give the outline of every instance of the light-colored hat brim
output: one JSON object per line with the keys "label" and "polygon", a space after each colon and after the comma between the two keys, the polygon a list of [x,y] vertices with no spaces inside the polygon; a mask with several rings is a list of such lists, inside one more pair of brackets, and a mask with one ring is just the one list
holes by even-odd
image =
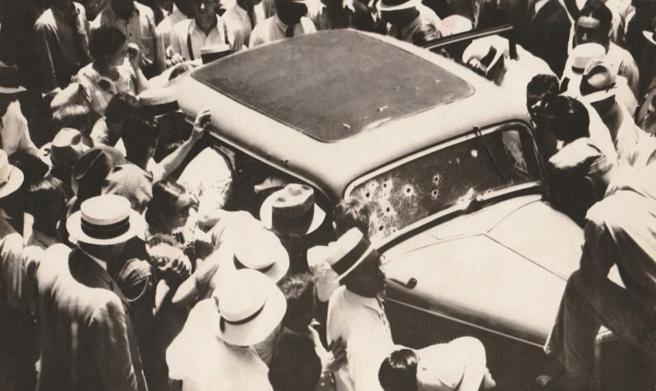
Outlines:
{"label": "light-colored hat brim", "polygon": [[[219,262],[219,271],[216,275],[219,279],[229,274],[238,270],[234,262],[235,245],[235,240],[237,240],[237,235],[230,240],[225,242],[217,251],[217,255]],[[278,282],[286,275],[289,270],[290,262],[289,256],[286,251],[283,257],[275,262],[273,266],[263,274],[270,278],[273,282]],[[221,281],[215,281],[215,286],[219,285]]]}
{"label": "light-colored hat brim", "polygon": [[416,7],[421,4],[419,0],[409,0],[401,4],[390,6],[380,3],[379,2],[378,7],[379,11],[396,11]]}
{"label": "light-colored hat brim", "polygon": [[66,227],[71,238],[79,242],[96,245],[110,245],[123,243],[134,237],[144,233],[147,225],[143,216],[132,209],[129,216],[129,227],[126,232],[114,238],[100,239],[89,236],[82,231],[81,224],[81,211],[78,211],[72,214],[66,221]]}
{"label": "light-colored hat brim", "polygon": [[12,168],[8,181],[4,185],[0,186],[0,198],[6,197],[18,190],[22,184],[24,180],[24,175],[22,171],[15,166],[11,166]]}
{"label": "light-colored hat brim", "polygon": [[[273,202],[275,197],[272,196],[276,193],[273,193],[266,198],[262,204],[260,208],[260,220],[267,229],[275,231],[273,228],[272,218]],[[309,227],[303,234],[307,235],[317,230],[321,225],[325,219],[326,213],[315,202],[314,206],[313,219]]]}
{"label": "light-colored hat brim", "polygon": [[586,95],[580,95],[579,99],[586,102],[590,104],[599,102],[610,98],[616,96],[617,86],[606,90],[599,91]]}
{"label": "light-colored hat brim", "polygon": [[21,93],[27,91],[27,89],[26,88],[21,86],[17,87],[10,87],[0,86],[0,94],[9,95]]}
{"label": "light-colored hat brim", "polygon": [[[218,337],[230,345],[239,346],[252,346],[263,341],[278,327],[282,320],[286,311],[286,300],[283,294],[275,284],[271,284],[267,293],[266,301],[262,310],[254,319],[246,323],[239,325],[233,325],[224,321],[225,328],[222,332],[221,327],[216,328]],[[217,310],[219,321],[221,317]]]}
{"label": "light-colored hat brim", "polygon": [[656,45],[656,40],[654,40],[654,32],[650,31],[643,30],[642,34],[651,44]]}
{"label": "light-colored hat brim", "polygon": [[373,245],[370,245],[367,249],[365,253],[362,255],[360,257],[354,264],[341,274],[339,274],[337,280],[340,281],[352,273],[359,266],[364,263],[364,261],[368,259],[371,254],[375,249]]}

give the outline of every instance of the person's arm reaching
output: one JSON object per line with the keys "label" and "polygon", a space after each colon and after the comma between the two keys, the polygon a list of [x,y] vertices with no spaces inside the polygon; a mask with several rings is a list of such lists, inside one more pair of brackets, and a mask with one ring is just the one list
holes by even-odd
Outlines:
{"label": "person's arm reaching", "polygon": [[136,93],[138,94],[149,88],[149,84],[140,67],[140,50],[138,46],[134,43],[130,43],[128,48],[129,58],[130,64],[134,73],[135,79],[134,78]]}
{"label": "person's arm reaching", "polygon": [[155,170],[162,173],[162,178],[155,178],[155,181],[167,178],[170,174],[178,168],[182,163],[197,141],[199,141],[204,135],[208,129],[211,117],[211,113],[209,109],[205,109],[199,113],[196,117],[190,137],[177,149],[161,160],[158,165],[162,170]]}

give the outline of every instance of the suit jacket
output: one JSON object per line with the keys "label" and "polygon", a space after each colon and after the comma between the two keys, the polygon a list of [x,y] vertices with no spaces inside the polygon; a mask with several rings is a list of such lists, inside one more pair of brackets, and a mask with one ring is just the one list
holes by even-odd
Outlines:
{"label": "suit jacket", "polygon": [[39,374],[37,390],[50,391],[63,390],[146,391],[147,387],[144,379],[139,352],[126,301],[117,285],[107,272],[79,249],[69,250],[63,246],[56,245],[48,250],[46,257],[49,261],[42,263],[37,273],[38,304],[41,333],[41,370]]}
{"label": "suit jacket", "polygon": [[542,58],[558,76],[562,75],[563,70],[568,56],[568,44],[571,24],[566,11],[562,5],[556,0],[549,0],[528,23],[524,34],[518,35],[523,41],[522,46],[538,57]]}

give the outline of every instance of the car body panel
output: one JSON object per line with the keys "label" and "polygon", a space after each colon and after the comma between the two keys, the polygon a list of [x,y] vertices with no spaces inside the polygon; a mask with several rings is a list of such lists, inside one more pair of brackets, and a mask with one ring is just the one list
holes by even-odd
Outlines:
{"label": "car body panel", "polygon": [[[583,239],[580,228],[564,216],[554,211],[536,195],[527,195],[504,201],[473,213],[461,216],[420,233],[385,252],[386,261],[384,267],[388,277],[400,281],[417,280],[416,288],[410,290],[392,286],[387,295],[392,299],[531,343],[543,344],[553,323],[567,278],[577,267]],[[542,247],[550,244],[559,259],[539,256]],[[521,230],[508,231],[507,226],[533,219],[536,223],[521,225]],[[545,230],[537,217],[548,223],[556,223],[559,230]],[[532,249],[530,244],[537,235],[542,237],[541,244]]]}
{"label": "car body panel", "polygon": [[[420,150],[472,131],[476,127],[485,127],[511,120],[528,122],[528,114],[521,100],[515,99],[516,95],[493,84],[464,67],[441,56],[403,42],[372,34],[375,39],[383,40],[416,55],[419,62],[429,61],[437,65],[441,72],[447,71],[459,78],[466,80],[476,93],[448,104],[441,104],[414,114],[382,122],[376,127],[336,142],[326,143],[307,136],[293,128],[216,91],[193,77],[195,71],[179,77],[171,82],[170,87],[174,89],[181,108],[190,118],[206,107],[213,108],[212,125],[215,136],[226,142],[284,170],[296,173],[315,184],[319,184],[327,195],[335,199],[341,198],[347,185],[354,179],[390,162]],[[348,32],[336,30],[318,33],[326,39]],[[490,107],[489,102],[501,96],[508,97],[504,104]],[[304,38],[300,37],[270,45],[293,45],[295,40]],[[237,53],[216,62],[218,64],[232,57],[238,58],[241,54]],[[398,69],[398,73],[407,73],[408,69]]]}

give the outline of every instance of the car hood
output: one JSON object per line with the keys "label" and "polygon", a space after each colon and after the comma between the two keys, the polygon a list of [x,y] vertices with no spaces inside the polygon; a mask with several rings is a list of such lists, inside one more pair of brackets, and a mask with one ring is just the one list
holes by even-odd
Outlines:
{"label": "car hood", "polygon": [[502,334],[536,344],[543,344],[553,323],[567,278],[578,266],[583,238],[582,230],[564,215],[554,210],[537,195],[528,195],[501,202],[474,213],[464,215],[425,231],[395,246],[385,253],[385,270],[388,277],[403,282],[415,277],[417,283],[413,290],[391,283],[388,288],[388,298]]}

